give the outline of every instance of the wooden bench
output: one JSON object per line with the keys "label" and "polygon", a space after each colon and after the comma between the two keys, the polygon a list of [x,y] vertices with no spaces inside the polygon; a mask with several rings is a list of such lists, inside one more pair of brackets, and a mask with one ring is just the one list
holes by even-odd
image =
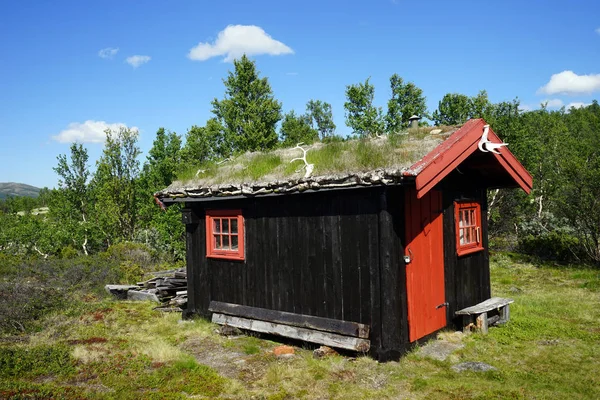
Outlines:
{"label": "wooden bench", "polygon": [[469,329],[474,326],[483,333],[488,333],[488,326],[506,323],[510,318],[509,305],[514,302],[514,300],[507,298],[494,297],[478,304],[455,312],[456,315],[462,315],[462,319],[463,331],[471,330]]}
{"label": "wooden bench", "polygon": [[370,326],[358,323],[266,309],[214,301],[210,302],[209,311],[213,312],[212,322],[217,324],[226,325],[252,331],[276,335],[329,346],[339,348],[362,352],[367,352],[370,347],[369,334]]}

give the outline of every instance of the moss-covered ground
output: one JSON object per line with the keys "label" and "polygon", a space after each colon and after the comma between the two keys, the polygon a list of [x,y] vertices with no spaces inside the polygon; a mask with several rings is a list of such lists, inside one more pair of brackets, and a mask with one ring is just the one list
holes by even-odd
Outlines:
{"label": "moss-covered ground", "polygon": [[[463,339],[465,346],[445,361],[422,358],[415,350],[397,362],[379,363],[367,357],[334,356],[315,360],[309,348],[297,348],[294,358],[278,359],[271,353],[277,342],[250,336],[227,338],[216,333],[216,326],[202,320],[181,321],[180,314],[164,314],[152,310],[153,304],[126,302],[89,298],[65,312],[48,315],[39,332],[16,336],[0,337],[0,399],[183,399],[187,398],[326,399],[414,398],[443,399],[600,399],[600,270],[585,267],[539,264],[506,254],[497,254],[492,257],[493,295],[512,297],[516,302],[511,306],[511,321],[503,326],[491,328],[488,335],[473,334]],[[450,367],[460,361],[480,361],[495,366],[497,371],[455,373]]]}

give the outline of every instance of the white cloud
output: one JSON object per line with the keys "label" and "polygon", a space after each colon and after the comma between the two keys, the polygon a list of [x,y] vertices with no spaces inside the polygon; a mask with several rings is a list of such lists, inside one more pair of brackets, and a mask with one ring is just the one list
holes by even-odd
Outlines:
{"label": "white cloud", "polygon": [[[104,143],[106,136],[105,130],[117,131],[121,128],[126,128],[127,126],[122,123],[116,123],[110,124],[104,121],[98,121],[88,120],[82,123],[74,122],[69,124],[67,128],[59,133],[58,135],[52,136],[53,140],[63,143],[70,143],[74,142],[85,143]],[[136,127],[131,127],[132,130],[140,130]]]}
{"label": "white cloud", "polygon": [[538,90],[538,94],[546,94],[550,95],[560,93],[569,95],[588,94],[596,91],[600,91],[600,74],[580,75],[575,74],[573,71],[566,70],[557,74],[552,75],[549,82]]}
{"label": "white cloud", "polygon": [[111,59],[116,55],[119,50],[119,48],[112,48],[108,47],[110,48],[105,48],[98,51],[98,56],[101,58],[107,59]]}
{"label": "white cloud", "polygon": [[251,56],[264,54],[273,55],[294,54],[293,50],[282,42],[275,40],[260,27],[252,25],[229,25],[222,31],[218,35],[213,44],[201,42],[190,50],[187,56],[190,60],[204,61],[214,57],[225,56],[223,61],[230,62],[244,54]]}
{"label": "white cloud", "polygon": [[135,55],[133,56],[127,57],[125,61],[129,64],[134,68],[136,68],[144,64],[149,62],[152,58],[150,56],[142,55]]}
{"label": "white cloud", "polygon": [[572,108],[582,108],[591,105],[591,103],[577,102],[570,102],[566,107],[567,110],[569,110]]}
{"label": "white cloud", "polygon": [[542,106],[544,103],[548,109],[560,108],[561,107],[564,105],[563,101],[559,99],[547,99],[541,102]]}
{"label": "white cloud", "polygon": [[525,104],[520,104],[519,106],[519,110],[525,112],[532,111],[533,109],[533,107],[529,105]]}

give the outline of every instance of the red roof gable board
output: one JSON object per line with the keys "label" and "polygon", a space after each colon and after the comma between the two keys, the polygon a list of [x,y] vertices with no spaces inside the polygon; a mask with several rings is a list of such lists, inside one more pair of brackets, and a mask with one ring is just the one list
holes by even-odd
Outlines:
{"label": "red roof gable board", "polygon": [[[472,154],[478,150],[478,143],[481,138],[486,122],[482,119],[471,119],[447,139],[419,161],[411,166],[405,175],[416,176],[417,197],[421,198],[431,189]],[[508,149],[506,146],[498,150],[500,154],[491,153],[497,161],[526,193],[530,193],[533,184],[531,175]],[[490,129],[487,137],[491,142],[500,143],[501,139]]]}

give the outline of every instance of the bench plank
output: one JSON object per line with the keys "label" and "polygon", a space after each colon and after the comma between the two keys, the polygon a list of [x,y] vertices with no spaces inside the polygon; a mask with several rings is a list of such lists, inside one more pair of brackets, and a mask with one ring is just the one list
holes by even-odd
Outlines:
{"label": "bench plank", "polygon": [[249,319],[217,313],[213,313],[212,322],[214,323],[231,326],[252,331],[276,335],[329,346],[339,348],[362,352],[367,352],[370,347],[370,341],[363,339],[303,328],[263,321]]}
{"label": "bench plank", "polygon": [[475,315],[484,313],[492,310],[499,309],[508,305],[514,302],[514,300],[507,298],[494,297],[476,305],[459,310],[454,313],[457,315]]}
{"label": "bench plank", "polygon": [[368,325],[353,322],[299,314],[266,309],[216,301],[211,301],[209,307],[210,312],[217,313],[280,324],[321,331],[334,333],[346,336],[352,336],[368,340],[370,328]]}

